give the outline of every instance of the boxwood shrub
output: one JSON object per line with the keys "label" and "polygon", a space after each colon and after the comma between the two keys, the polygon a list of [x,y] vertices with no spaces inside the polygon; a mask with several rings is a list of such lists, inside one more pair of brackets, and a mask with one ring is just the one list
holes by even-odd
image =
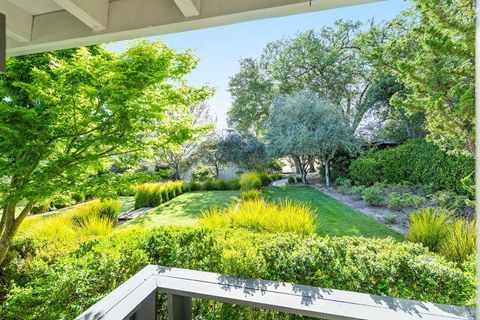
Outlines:
{"label": "boxwood shrub", "polygon": [[[86,243],[72,253],[59,258],[51,264],[35,263],[30,269],[12,277],[0,310],[3,319],[72,319],[141,269],[147,264],[187,268],[221,273],[242,277],[284,281],[295,283],[440,303],[463,305],[471,303],[475,295],[475,284],[473,275],[456,267],[441,257],[430,253],[424,246],[406,242],[400,243],[390,239],[370,239],[359,237],[304,237],[291,234],[261,234],[235,229],[215,229],[163,227],[151,231],[124,233],[105,240]],[[194,313],[203,319],[296,319],[297,317],[223,304],[194,300]]]}
{"label": "boxwood shrub", "polygon": [[451,190],[461,194],[466,193],[460,181],[474,171],[474,158],[466,156],[458,156],[450,155],[443,151],[433,144],[423,141],[413,141],[397,147],[374,152],[370,152],[352,162],[350,166],[350,177],[356,184],[369,186],[378,182],[382,182],[390,184],[400,183],[406,181],[418,186],[427,186],[431,191],[446,190]]}

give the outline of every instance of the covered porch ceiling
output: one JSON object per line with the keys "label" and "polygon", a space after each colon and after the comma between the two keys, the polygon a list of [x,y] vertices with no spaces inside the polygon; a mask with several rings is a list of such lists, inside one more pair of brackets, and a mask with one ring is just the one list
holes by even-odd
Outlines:
{"label": "covered porch ceiling", "polygon": [[379,1],[379,0],[216,0],[0,0],[0,12],[6,15],[7,56],[21,55],[51,50],[67,48],[176,32],[222,25],[263,18],[280,16]]}

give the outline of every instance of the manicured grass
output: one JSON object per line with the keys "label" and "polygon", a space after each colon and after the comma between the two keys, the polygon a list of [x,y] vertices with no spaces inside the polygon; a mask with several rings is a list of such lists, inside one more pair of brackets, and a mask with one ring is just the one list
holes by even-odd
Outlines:
{"label": "manicured grass", "polygon": [[311,208],[315,210],[318,218],[318,235],[341,236],[359,236],[383,238],[390,236],[398,240],[403,240],[403,236],[395,231],[367,216],[353,209],[331,197],[311,187],[305,186],[301,186],[295,187],[291,186],[281,187],[268,187],[263,189],[264,196],[270,200],[277,201],[282,200],[287,198],[294,201],[310,204]]}
{"label": "manicured grass", "polygon": [[140,216],[122,225],[122,227],[135,225],[139,225],[146,228],[152,228],[164,225],[192,225],[197,223],[197,216],[203,211],[215,207],[223,207],[227,206],[233,201],[238,199],[239,191],[203,191],[201,192],[190,192],[179,196],[163,204]]}

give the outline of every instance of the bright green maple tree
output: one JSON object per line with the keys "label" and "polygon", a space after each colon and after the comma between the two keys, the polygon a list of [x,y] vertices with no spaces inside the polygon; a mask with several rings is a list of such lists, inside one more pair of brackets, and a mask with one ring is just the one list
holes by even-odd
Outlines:
{"label": "bright green maple tree", "polygon": [[[142,158],[147,158],[161,145],[179,145],[191,138],[192,133],[188,125],[180,128],[178,123],[173,124],[167,120],[167,112],[204,101],[213,92],[207,87],[196,88],[186,85],[185,77],[196,67],[197,62],[190,52],[177,53],[160,42],[141,41],[133,45],[122,54],[109,52],[100,46],[67,50],[9,59],[7,66],[7,73],[0,78],[0,90],[2,97],[0,105],[0,205],[3,209],[0,224],[0,264],[3,262],[18,228],[35,204],[52,196],[95,184],[93,177],[113,164],[120,166],[132,165]],[[104,179],[98,179],[98,183],[105,185]]]}

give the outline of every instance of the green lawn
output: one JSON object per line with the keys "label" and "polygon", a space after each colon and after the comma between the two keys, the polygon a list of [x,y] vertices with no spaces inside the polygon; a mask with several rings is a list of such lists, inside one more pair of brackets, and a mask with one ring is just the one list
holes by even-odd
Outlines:
{"label": "green lawn", "polygon": [[315,210],[318,217],[319,224],[318,235],[343,236],[359,236],[384,238],[390,236],[402,241],[403,236],[395,231],[371,218],[353,209],[331,197],[311,187],[305,186],[291,187],[287,186],[282,188],[274,187],[263,188],[263,192],[266,198],[275,201],[283,200],[287,198],[291,200],[309,204]]}
{"label": "green lawn", "polygon": [[121,226],[141,225],[146,228],[153,228],[162,225],[192,225],[196,223],[198,215],[203,211],[213,207],[221,207],[226,206],[238,198],[239,191],[206,191],[202,192],[192,192],[181,195],[126,223]]}

